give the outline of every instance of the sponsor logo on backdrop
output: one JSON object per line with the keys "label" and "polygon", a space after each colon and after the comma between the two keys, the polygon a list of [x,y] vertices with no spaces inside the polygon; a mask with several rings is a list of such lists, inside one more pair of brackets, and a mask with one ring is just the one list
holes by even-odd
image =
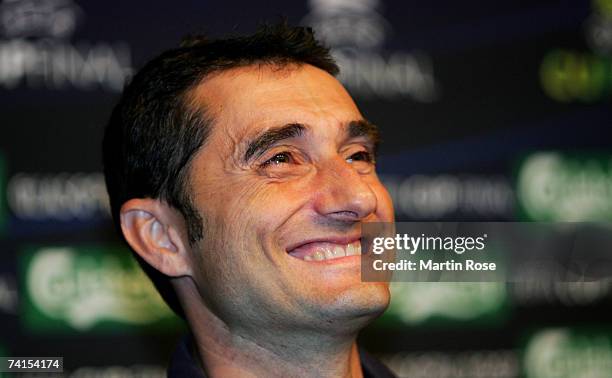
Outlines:
{"label": "sponsor logo on backdrop", "polygon": [[383,316],[382,320],[390,325],[402,326],[402,324],[414,326],[422,326],[427,324],[469,322],[497,322],[505,315],[507,296],[506,285],[501,282],[412,282],[408,283],[391,283],[392,299],[389,308]]}
{"label": "sponsor logo on backdrop", "polygon": [[552,304],[570,307],[588,306],[596,304],[600,304],[607,300],[612,292],[612,281],[608,280],[594,280],[596,281],[560,282],[533,281],[529,282],[515,282],[510,287],[512,300],[517,306],[526,307],[533,307]]}
{"label": "sponsor logo on backdrop", "polygon": [[22,320],[26,328],[34,332],[106,331],[110,330],[150,326],[159,329],[177,326],[177,320],[168,308],[138,265],[126,250],[100,247],[42,247],[24,252],[21,266],[24,294],[22,314]]}
{"label": "sponsor logo on backdrop", "polygon": [[612,368],[612,334],[609,329],[601,329],[590,331],[583,331],[565,328],[542,330],[533,335],[527,344],[524,354],[525,377],[530,378],[554,378],[595,377],[608,377]]}
{"label": "sponsor logo on backdrop", "polygon": [[385,51],[383,47],[388,34],[392,32],[392,26],[379,11],[381,5],[379,0],[309,0],[310,11],[304,18],[302,22],[313,27],[319,37],[332,48],[332,52],[341,69],[339,78],[352,94],[364,98],[372,97],[389,98],[407,97],[419,102],[429,103],[437,100],[439,96],[439,87],[435,79],[432,61],[427,53],[420,51]]}
{"label": "sponsor logo on backdrop", "polygon": [[103,175],[99,173],[78,173],[32,174],[19,173],[10,178],[7,188],[7,196],[9,208],[18,220],[81,220],[92,219],[109,216],[109,204]]}
{"label": "sponsor logo on backdrop", "polygon": [[540,68],[540,77],[543,91],[551,98],[559,102],[566,103],[574,102],[593,103],[609,98],[612,93],[612,61],[610,57],[594,54],[590,52],[564,49],[554,49],[546,54]]}
{"label": "sponsor logo on backdrop", "polygon": [[518,170],[517,181],[517,196],[522,215],[526,220],[543,221],[612,221],[612,155],[592,156],[565,155],[555,152],[539,152],[531,155],[524,159]]}
{"label": "sponsor logo on backdrop", "polygon": [[422,378],[504,378],[519,377],[520,367],[520,361],[516,350],[468,350],[455,352],[438,350],[434,351],[402,352],[382,356],[384,363],[399,377]]}
{"label": "sponsor logo on backdrop", "polygon": [[439,220],[441,218],[452,216],[471,216],[480,218],[508,219],[514,217],[515,194],[512,188],[510,180],[504,176],[440,174],[441,175],[412,175],[407,177],[386,175],[381,175],[381,179],[392,197],[397,217],[403,219]]}
{"label": "sponsor logo on backdrop", "polygon": [[585,28],[587,41],[593,50],[603,55],[608,55],[612,54],[612,0],[592,0],[593,12],[585,24]]}
{"label": "sponsor logo on backdrop", "polygon": [[102,42],[90,43],[86,41],[71,42],[77,27],[83,24],[86,16],[81,7],[71,0],[5,0],[0,3],[0,31],[2,38],[0,42],[0,88],[12,89],[22,86],[29,88],[43,88],[57,90],[72,88],[81,90],[100,89],[111,91],[120,91],[126,79],[132,74],[130,46],[123,42]]}
{"label": "sponsor logo on backdrop", "polygon": [[612,0],[592,0],[593,13],[589,17],[584,24],[585,38],[592,51],[583,51],[560,48],[551,49],[544,57],[540,67],[540,82],[545,93],[551,98],[559,102],[566,103],[574,102],[591,103],[603,101],[610,98],[612,93]]}

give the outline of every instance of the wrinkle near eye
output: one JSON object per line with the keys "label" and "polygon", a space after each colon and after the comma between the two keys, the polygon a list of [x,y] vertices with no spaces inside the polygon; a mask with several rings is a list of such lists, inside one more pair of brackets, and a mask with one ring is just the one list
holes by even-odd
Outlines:
{"label": "wrinkle near eye", "polygon": [[249,167],[242,163],[241,157],[241,139],[233,134],[227,133],[221,137],[223,144],[218,154],[218,158],[223,161],[221,162],[225,172],[229,173],[242,172],[247,170]]}

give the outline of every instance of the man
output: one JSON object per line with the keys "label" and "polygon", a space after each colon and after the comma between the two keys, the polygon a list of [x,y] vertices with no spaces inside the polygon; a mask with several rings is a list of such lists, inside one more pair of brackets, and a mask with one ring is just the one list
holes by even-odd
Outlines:
{"label": "man", "polygon": [[356,346],[356,333],[384,311],[389,301],[388,284],[360,282],[361,223],[394,220],[391,199],[375,174],[374,157],[377,139],[377,129],[365,120],[344,88],[333,76],[339,71],[326,49],[319,44],[309,29],[279,25],[260,29],[255,35],[210,41],[195,37],[149,62],[131,81],[111,117],[104,140],[105,172],[114,220],[144,268],[170,306],[187,321],[194,337],[179,347],[170,366],[169,376],[246,377],[336,377],[391,376],[387,369]]}

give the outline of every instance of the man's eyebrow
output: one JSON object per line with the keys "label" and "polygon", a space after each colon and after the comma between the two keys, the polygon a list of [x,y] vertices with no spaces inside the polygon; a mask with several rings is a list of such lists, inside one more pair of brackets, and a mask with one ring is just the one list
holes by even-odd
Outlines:
{"label": "man's eyebrow", "polygon": [[268,149],[268,148],[282,140],[298,137],[302,135],[306,129],[304,125],[297,123],[292,123],[277,128],[269,129],[256,137],[248,143],[243,160],[246,162],[250,160],[253,156],[259,155]]}
{"label": "man's eyebrow", "polygon": [[380,133],[377,126],[370,122],[364,119],[360,119],[349,122],[347,132],[349,138],[367,137],[372,146],[373,151],[375,154],[380,142]]}

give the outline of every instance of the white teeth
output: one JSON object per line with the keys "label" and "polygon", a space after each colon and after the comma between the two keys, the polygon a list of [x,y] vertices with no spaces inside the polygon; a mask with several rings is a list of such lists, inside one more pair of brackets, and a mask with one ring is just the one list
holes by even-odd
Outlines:
{"label": "white teeth", "polygon": [[320,251],[316,251],[313,255],[313,259],[319,261],[323,260],[325,259],[325,255],[324,253]]}
{"label": "white teeth", "polygon": [[333,257],[341,257],[346,256],[346,254],[343,248],[339,246],[335,246],[333,250]]}
{"label": "white teeth", "polygon": [[336,253],[336,249],[334,248],[333,252],[332,249],[328,247],[327,247],[324,249],[325,259],[330,259],[334,258],[334,257]]}
{"label": "white teeth", "polygon": [[338,245],[331,245],[327,243],[309,254],[304,256],[303,259],[305,261],[316,261],[329,260],[343,257],[348,256],[361,255],[361,246],[359,241],[352,243],[344,246]]}

